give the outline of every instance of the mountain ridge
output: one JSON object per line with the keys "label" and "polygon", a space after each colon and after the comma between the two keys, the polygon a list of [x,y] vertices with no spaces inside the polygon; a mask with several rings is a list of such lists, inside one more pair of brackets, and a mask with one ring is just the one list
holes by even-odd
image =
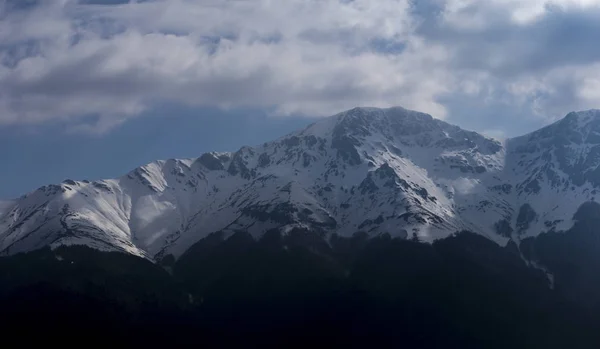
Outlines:
{"label": "mountain ridge", "polygon": [[[571,227],[571,218],[581,203],[594,200],[600,179],[597,175],[600,150],[600,111],[596,110],[568,114],[564,119],[532,133],[501,142],[444,122],[424,113],[395,107],[391,108],[355,108],[314,123],[303,129],[255,147],[243,147],[235,152],[209,152],[197,158],[161,160],[142,166],[119,178],[92,182],[67,180],[58,185],[49,185],[0,206],[0,254],[11,254],[28,251],[46,246],[85,245],[102,250],[117,250],[152,259],[159,259],[169,254],[180,256],[193,244],[212,233],[246,231],[256,238],[273,229],[286,233],[295,229],[315,231],[327,237],[334,233],[347,237],[361,230],[372,236],[384,233],[406,238],[413,236],[430,242],[462,230],[475,231],[501,245],[547,231],[565,230]],[[564,204],[548,207],[558,197]]]}

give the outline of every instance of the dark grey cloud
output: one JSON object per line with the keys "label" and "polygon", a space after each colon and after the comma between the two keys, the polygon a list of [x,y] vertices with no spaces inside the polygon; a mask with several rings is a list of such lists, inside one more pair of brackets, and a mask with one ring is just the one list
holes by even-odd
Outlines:
{"label": "dark grey cloud", "polygon": [[40,5],[42,2],[42,0],[5,0],[2,2],[0,2],[0,5],[2,5],[5,12],[8,11],[21,10],[25,10],[33,8]]}
{"label": "dark grey cloud", "polygon": [[96,5],[119,5],[131,3],[140,3],[154,1],[152,0],[81,0],[77,1],[81,4]]}
{"label": "dark grey cloud", "polygon": [[525,73],[533,74],[569,64],[588,64],[600,61],[600,45],[597,44],[600,33],[600,8],[568,10],[560,10],[548,11],[545,15],[530,23],[516,25],[511,19],[511,14],[508,10],[498,9],[491,15],[485,27],[467,30],[450,26],[439,16],[426,18],[416,31],[427,39],[450,47],[453,52],[453,63],[457,68],[476,69],[484,70],[500,76],[513,76]]}

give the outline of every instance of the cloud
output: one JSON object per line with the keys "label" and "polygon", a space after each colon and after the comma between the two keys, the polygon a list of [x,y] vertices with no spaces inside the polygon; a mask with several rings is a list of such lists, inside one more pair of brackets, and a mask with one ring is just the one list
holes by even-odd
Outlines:
{"label": "cloud", "polygon": [[437,96],[454,120],[464,124],[476,124],[479,130],[502,127],[505,133],[518,134],[563,116],[570,111],[600,107],[592,86],[599,76],[600,50],[596,42],[600,34],[600,1],[581,0],[537,1],[492,0],[488,1],[459,0],[425,2],[430,5],[416,14],[423,19],[415,32],[428,43],[442,45],[450,57],[447,67],[460,82],[448,96]]}
{"label": "cloud", "polygon": [[493,123],[501,106],[508,121],[511,114],[542,118],[554,118],[573,109],[592,107],[598,97],[600,52],[595,42],[600,32],[600,8],[597,1],[547,1],[401,0],[292,0],[280,1],[258,0],[85,1],[64,0],[58,1],[0,2],[0,125],[64,122],[74,131],[105,132],[161,102],[174,102],[192,106],[216,106],[226,108],[263,108],[279,115],[300,114],[315,116],[327,115],[359,105],[382,106],[400,105],[459,122],[466,118],[477,118],[483,129],[499,129]]}

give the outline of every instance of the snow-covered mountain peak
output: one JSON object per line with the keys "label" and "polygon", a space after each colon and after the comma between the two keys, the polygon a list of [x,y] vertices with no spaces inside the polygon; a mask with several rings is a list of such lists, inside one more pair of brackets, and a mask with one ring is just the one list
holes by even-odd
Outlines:
{"label": "snow-covered mountain peak", "polygon": [[[561,125],[566,126],[577,129],[582,129],[586,128],[590,126],[597,126],[596,122],[597,123],[600,118],[600,109],[592,109],[576,112],[572,112],[566,115],[560,122],[562,122]],[[594,123],[594,125],[590,125],[590,123]]]}
{"label": "snow-covered mountain peak", "polygon": [[587,143],[598,143],[599,139],[596,136],[600,130],[600,110],[594,109],[586,111],[574,112],[569,113],[563,118],[541,129],[520,137],[515,138],[514,140],[520,140],[525,139],[529,142],[532,142],[548,140],[558,143],[560,142],[580,144]]}
{"label": "snow-covered mountain peak", "polygon": [[192,159],[161,160],[142,166],[119,178],[92,182],[67,180],[58,185],[45,186],[16,200],[0,204],[0,253],[9,254],[50,245],[84,244],[100,249],[117,250],[157,259],[169,254],[179,256],[198,240],[217,232],[230,235],[243,230],[258,238],[268,231],[277,230],[285,234],[296,231],[316,232],[325,238],[334,233],[346,236],[361,232],[372,236],[383,233],[406,237],[415,235],[425,241],[431,241],[464,229],[480,233],[501,244],[552,229],[568,227],[577,204],[594,199],[596,181],[600,184],[597,165],[600,161],[598,111],[576,113],[539,131],[503,143],[434,118],[427,114],[396,107],[384,109],[355,108],[321,120],[301,130],[255,147],[243,147],[232,153],[209,152]]}
{"label": "snow-covered mountain peak", "polygon": [[384,109],[370,108],[356,108],[340,114],[340,119],[334,131],[334,135],[340,136],[347,135],[365,138],[372,134],[381,134],[385,139],[409,146],[434,147],[474,148],[478,147],[480,151],[497,153],[499,144],[495,141],[474,132],[470,132],[432,117],[431,115],[398,107]]}
{"label": "snow-covered mountain peak", "polygon": [[538,173],[532,181],[547,180],[553,188],[561,186],[565,188],[572,186],[581,187],[588,184],[594,187],[600,187],[600,118],[600,110],[590,110],[570,113],[562,119],[548,126],[524,136],[515,138],[508,142],[510,151],[514,154],[513,159],[517,162],[514,166],[522,171]]}

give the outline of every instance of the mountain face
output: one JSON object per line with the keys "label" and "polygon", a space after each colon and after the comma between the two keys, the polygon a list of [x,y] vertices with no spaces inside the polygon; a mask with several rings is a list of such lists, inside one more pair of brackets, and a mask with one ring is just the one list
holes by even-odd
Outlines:
{"label": "mountain face", "polygon": [[12,201],[0,203],[0,254],[10,255],[46,247],[85,245],[103,251],[119,251],[155,260],[171,255],[177,259],[193,245],[214,233],[230,236],[245,231],[256,239],[270,232],[290,233],[309,230],[327,240],[334,236],[350,237],[359,232],[371,237],[383,234],[431,242],[463,230],[475,231],[502,246],[548,232],[564,231],[572,227],[574,214],[583,203],[595,200],[600,181],[600,111],[572,113],[556,123],[524,136],[500,142],[449,124],[425,114],[400,108],[355,108],[318,122],[302,130],[256,147],[244,147],[233,153],[206,153],[195,159],[157,161],[139,168],[120,178],[92,182],[67,180],[57,185],[48,185]]}
{"label": "mountain face", "polygon": [[[501,143],[420,113],[399,108],[383,109],[357,108],[334,116],[272,142],[231,153],[207,153],[195,159],[159,161],[143,166],[120,178],[93,182],[67,180],[0,204],[0,325],[7,333],[35,329],[37,335],[52,339],[65,330],[113,343],[183,346],[200,341],[219,347],[236,345],[270,347],[289,346],[291,337],[297,346],[328,344],[350,348],[372,346],[415,348],[598,348],[600,321],[600,238],[600,204],[594,201],[600,181],[600,111],[575,113],[539,131]],[[79,343],[79,336],[60,336],[62,346],[71,338]]]}

